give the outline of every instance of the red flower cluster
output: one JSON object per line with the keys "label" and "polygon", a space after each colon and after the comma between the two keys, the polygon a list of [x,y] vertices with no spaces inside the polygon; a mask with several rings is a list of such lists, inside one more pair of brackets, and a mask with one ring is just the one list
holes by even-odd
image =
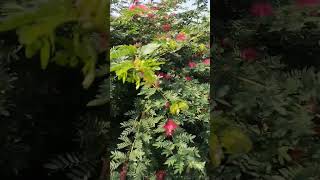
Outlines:
{"label": "red flower cluster", "polygon": [[204,59],[203,62],[202,60],[203,64],[208,65],[210,65],[210,59],[206,58],[208,59]]}
{"label": "red flower cluster", "polygon": [[166,123],[163,127],[165,129],[165,133],[167,137],[171,137],[173,133],[178,126],[172,119],[168,119]]}
{"label": "red flower cluster", "polygon": [[129,6],[129,10],[132,11],[136,9],[141,9],[139,10],[147,11],[148,9],[148,7],[142,4],[139,5],[133,4]]}
{"label": "red flower cluster", "polygon": [[120,180],[126,180],[127,172],[128,164],[126,163],[122,166],[120,174]]}
{"label": "red flower cluster", "polygon": [[169,24],[164,24],[162,27],[163,30],[165,31],[169,31],[171,29],[171,25]]}
{"label": "red flower cluster", "polygon": [[180,33],[176,35],[176,40],[179,41],[185,41],[186,40],[186,36],[185,33],[181,32]]}
{"label": "red flower cluster", "polygon": [[247,49],[242,50],[240,55],[242,59],[249,61],[252,61],[256,59],[257,57],[257,53],[255,49],[251,48],[247,48]]}
{"label": "red flower cluster", "polygon": [[159,170],[158,172],[157,170],[156,176],[156,180],[164,180],[166,175],[166,172],[163,170]]}
{"label": "red flower cluster", "polygon": [[197,64],[195,62],[189,61],[188,66],[191,68],[193,68],[197,66]]}
{"label": "red flower cluster", "polygon": [[273,9],[271,4],[266,2],[260,2],[258,3],[254,3],[251,8],[250,10],[252,14],[252,15],[260,17],[267,16],[271,16],[273,13]]}
{"label": "red flower cluster", "polygon": [[189,76],[187,76],[184,78],[188,81],[191,81],[193,79]]}

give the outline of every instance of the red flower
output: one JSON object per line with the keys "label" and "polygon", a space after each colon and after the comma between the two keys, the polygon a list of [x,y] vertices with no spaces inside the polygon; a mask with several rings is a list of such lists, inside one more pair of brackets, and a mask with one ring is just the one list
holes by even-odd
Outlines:
{"label": "red flower", "polygon": [[189,61],[188,66],[191,68],[193,68],[197,66],[197,64],[195,62]]}
{"label": "red flower", "polygon": [[186,36],[185,33],[181,32],[180,33],[176,35],[176,40],[179,41],[185,41],[186,40]]}
{"label": "red flower", "polygon": [[166,175],[166,172],[163,170],[159,170],[158,172],[157,170],[156,176],[156,180],[164,180]]}
{"label": "red flower", "polygon": [[169,31],[171,29],[171,25],[169,24],[164,24],[162,27],[163,30],[165,31]]}
{"label": "red flower", "polygon": [[120,174],[120,180],[126,180],[127,172],[127,163],[126,163],[122,166]]}
{"label": "red flower", "polygon": [[157,72],[156,74],[159,78],[163,78],[165,73],[161,72]]}
{"label": "red flower", "polygon": [[150,13],[146,15],[149,17],[147,18],[154,18],[156,16],[154,14]]}
{"label": "red flower", "polygon": [[165,108],[168,109],[169,109],[170,105],[170,102],[166,102],[165,104]]}
{"label": "red flower", "polygon": [[174,131],[178,126],[172,119],[168,119],[168,120],[164,126],[162,127],[166,130],[165,131],[166,136],[171,137]]}
{"label": "red flower", "polygon": [[136,9],[141,9],[139,10],[147,11],[148,9],[148,7],[142,4],[140,5],[138,5],[133,4],[129,6],[129,10],[132,11]]}
{"label": "red flower", "polygon": [[206,58],[208,59],[206,59],[201,62],[204,62],[202,63],[206,65],[210,65],[210,59]]}
{"label": "red flower", "polygon": [[129,7],[129,10],[134,10],[135,9],[135,5],[133,4],[132,3]]}
{"label": "red flower", "polygon": [[299,6],[315,6],[319,4],[320,2],[320,0],[296,0],[296,4]]}
{"label": "red flower", "polygon": [[126,180],[126,176],[127,172],[125,171],[121,171],[120,174],[120,180]]}
{"label": "red flower", "polygon": [[168,74],[163,72],[159,72],[155,74],[160,78],[163,78],[167,80],[171,79],[171,75]]}
{"label": "red flower", "polygon": [[271,16],[273,13],[273,9],[271,4],[266,2],[260,2],[258,3],[254,3],[251,8],[250,10],[253,15],[256,16],[260,17],[267,16]]}
{"label": "red flower", "polygon": [[169,80],[171,79],[171,75],[165,73],[164,75],[164,79]]}
{"label": "red flower", "polygon": [[151,7],[152,10],[159,10],[161,8],[157,7]]}
{"label": "red flower", "polygon": [[193,79],[189,76],[187,76],[184,78],[188,81],[191,81]]}
{"label": "red flower", "polygon": [[252,61],[256,59],[257,57],[257,53],[255,49],[251,48],[247,48],[247,49],[242,50],[240,55],[242,59],[249,61]]}

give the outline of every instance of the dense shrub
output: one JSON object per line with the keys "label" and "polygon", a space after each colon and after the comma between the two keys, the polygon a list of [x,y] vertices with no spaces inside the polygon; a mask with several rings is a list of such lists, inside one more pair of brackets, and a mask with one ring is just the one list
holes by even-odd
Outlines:
{"label": "dense shrub", "polygon": [[135,107],[126,114],[131,118],[121,123],[123,130],[119,138],[117,149],[112,152],[111,171],[112,179],[122,179],[126,177],[130,179],[142,179],[146,178],[157,179],[171,178],[176,179],[188,179],[206,177],[207,147],[207,141],[209,133],[209,83],[209,23],[208,16],[196,16],[197,12],[203,10],[201,6],[196,11],[180,12],[173,12],[172,10],[179,7],[183,1],[163,1],[159,4],[144,4],[134,3],[127,9],[123,9],[119,17],[114,18],[111,22],[111,33],[114,37],[110,56],[111,60],[111,69],[117,79],[125,83],[134,83],[138,93],[135,99]]}
{"label": "dense shrub", "polygon": [[[319,58],[318,34],[319,30],[319,17],[318,13],[319,5],[316,1],[298,1],[290,3],[274,1],[276,2],[252,2],[240,17],[234,18],[226,23],[220,23],[221,17],[216,19],[219,34],[215,35],[213,55],[213,67],[214,101],[213,105],[214,111],[211,115],[211,124],[215,127],[210,133],[218,132],[219,140],[212,138],[211,143],[211,151],[217,152],[212,160],[216,167],[211,170],[211,177],[215,179],[319,179],[319,173],[319,111],[318,107],[319,99],[319,80],[318,63],[314,60]],[[237,126],[250,137],[252,149],[249,153],[232,154],[223,148],[225,145],[223,132],[219,136],[220,126]],[[243,147],[243,143],[233,145],[237,148]]]}

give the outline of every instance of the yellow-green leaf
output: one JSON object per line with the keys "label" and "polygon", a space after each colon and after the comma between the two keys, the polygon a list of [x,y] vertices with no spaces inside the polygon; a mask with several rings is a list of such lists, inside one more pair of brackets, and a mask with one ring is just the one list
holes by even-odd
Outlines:
{"label": "yellow-green leaf", "polygon": [[226,150],[226,153],[234,154],[245,153],[249,152],[252,148],[252,143],[248,136],[243,133],[240,129],[233,127],[231,128],[226,128],[221,134],[220,141],[222,145]]}
{"label": "yellow-green leaf", "polygon": [[95,63],[90,63],[91,65],[90,71],[86,74],[85,73],[85,78],[82,83],[82,84],[85,89],[88,89],[93,82],[95,78]]}
{"label": "yellow-green leaf", "polygon": [[29,58],[33,57],[36,53],[41,47],[41,41],[36,41],[31,44],[27,45],[26,44],[25,51],[25,55],[28,59]]}
{"label": "yellow-green leaf", "polygon": [[181,112],[179,111],[186,110],[189,108],[188,104],[184,101],[176,101],[178,102],[174,102],[170,107],[170,113],[174,115],[177,115]]}
{"label": "yellow-green leaf", "polygon": [[224,157],[224,155],[222,151],[222,149],[217,136],[213,133],[211,133],[209,139],[209,152],[211,160],[212,163],[214,167],[218,167],[221,163],[221,161]]}
{"label": "yellow-green leaf", "polygon": [[41,49],[40,53],[41,67],[42,69],[46,69],[47,66],[49,62],[50,54],[50,45],[48,41],[49,40],[44,40],[43,43],[43,47]]}

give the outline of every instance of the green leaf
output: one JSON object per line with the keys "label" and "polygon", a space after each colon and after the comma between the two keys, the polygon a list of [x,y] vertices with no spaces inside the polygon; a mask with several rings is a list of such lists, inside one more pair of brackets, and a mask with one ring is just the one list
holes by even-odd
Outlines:
{"label": "green leaf", "polygon": [[150,54],[160,47],[160,44],[156,43],[151,43],[146,45],[141,47],[140,51],[142,56]]}
{"label": "green leaf", "polygon": [[29,58],[33,57],[36,53],[41,47],[41,41],[36,41],[31,44],[26,45],[25,50],[25,55],[28,59]]}
{"label": "green leaf", "polygon": [[61,51],[59,51],[55,53],[55,56],[50,60],[52,61],[59,65],[63,66],[67,65],[68,61],[68,57],[69,59],[67,52]]}
{"label": "green leaf", "polygon": [[16,28],[22,25],[24,25],[33,21],[35,17],[36,17],[34,13],[28,13],[30,14],[24,13],[20,13],[15,15],[6,17],[6,19],[2,20],[0,24],[0,32],[11,30]]}
{"label": "green leaf", "polygon": [[135,46],[129,45],[120,45],[122,46],[118,46],[111,49],[110,54],[110,60],[118,59],[122,57],[129,56],[134,56],[137,50]]}
{"label": "green leaf", "polygon": [[88,60],[82,70],[85,75],[85,77],[82,83],[82,84],[85,89],[89,88],[89,87],[93,82],[95,78],[95,61],[93,57],[92,59]]}
{"label": "green leaf", "polygon": [[82,83],[83,87],[86,89],[88,89],[93,82],[95,78],[95,71],[90,71],[85,77],[85,78]]}
{"label": "green leaf", "polygon": [[43,46],[40,51],[40,52],[41,68],[43,69],[47,69],[46,68],[49,62],[50,54],[50,45],[48,41],[49,40],[44,40],[43,42]]}

